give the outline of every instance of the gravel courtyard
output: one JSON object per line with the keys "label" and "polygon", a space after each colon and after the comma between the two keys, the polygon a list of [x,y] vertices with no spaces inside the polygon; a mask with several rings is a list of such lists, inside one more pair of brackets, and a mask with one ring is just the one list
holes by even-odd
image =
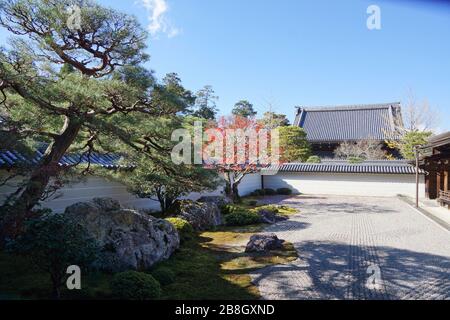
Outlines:
{"label": "gravel courtyard", "polygon": [[266,231],[276,233],[278,237],[294,244],[299,254],[299,259],[288,265],[278,265],[258,270],[252,274],[253,281],[258,287],[264,299],[450,299],[450,232],[429,220],[397,198],[371,198],[340,196],[299,196],[283,200],[275,197],[271,199],[271,203],[284,204],[297,208],[302,211],[289,220],[269,227]]}

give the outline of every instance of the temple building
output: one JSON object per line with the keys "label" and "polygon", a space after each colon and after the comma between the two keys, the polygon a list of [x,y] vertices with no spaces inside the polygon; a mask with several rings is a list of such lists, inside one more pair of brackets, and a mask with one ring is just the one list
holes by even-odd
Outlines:
{"label": "temple building", "polygon": [[450,205],[450,181],[449,177],[450,165],[450,132],[448,132],[443,134],[437,135],[429,139],[428,144],[424,146],[420,149],[420,160],[419,165],[426,173],[425,180],[426,196],[431,199],[436,199],[443,205]]}
{"label": "temple building", "polygon": [[363,140],[370,140],[378,142],[383,145],[387,149],[385,141],[399,139],[397,127],[401,127],[403,125],[400,102],[368,105],[357,105],[330,107],[297,107],[297,112],[294,125],[301,127],[306,131],[308,141],[311,143],[314,155],[318,155],[322,158],[334,158],[334,152],[339,145],[344,142],[355,142]]}

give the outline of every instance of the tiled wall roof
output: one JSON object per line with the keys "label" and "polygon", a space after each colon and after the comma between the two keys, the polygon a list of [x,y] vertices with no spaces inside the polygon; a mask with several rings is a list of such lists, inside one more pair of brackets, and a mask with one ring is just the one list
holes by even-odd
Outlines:
{"label": "tiled wall roof", "polygon": [[[24,163],[28,165],[38,164],[41,159],[43,155],[42,152],[38,151],[32,156],[26,156],[17,151],[11,150],[0,150],[0,167],[11,167]],[[122,156],[117,154],[106,154],[92,153],[90,157],[90,163],[94,165],[98,165],[105,168],[112,168],[126,167],[119,164]],[[80,162],[80,155],[71,155],[64,155],[59,164],[59,165],[64,166],[68,166],[73,165],[79,163],[88,163],[88,156],[83,156]]]}
{"label": "tiled wall roof", "polygon": [[[416,171],[414,166],[404,161],[389,160],[371,161],[366,161],[361,163],[353,164],[346,161],[338,160],[330,160],[326,162],[316,164],[310,163],[289,163],[270,167],[263,170],[263,173],[276,171],[281,172],[305,172],[328,173],[357,173],[380,174],[415,174]],[[424,173],[421,169],[418,173]]]}

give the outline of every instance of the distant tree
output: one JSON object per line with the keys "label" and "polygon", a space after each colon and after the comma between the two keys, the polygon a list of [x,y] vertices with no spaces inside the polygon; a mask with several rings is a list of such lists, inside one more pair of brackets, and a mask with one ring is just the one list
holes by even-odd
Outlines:
{"label": "distant tree", "polygon": [[307,159],[306,163],[321,163],[321,160],[319,156],[315,155],[312,156],[311,156]]}
{"label": "distant tree", "polygon": [[84,228],[75,221],[70,220],[61,214],[53,214],[47,212],[40,217],[27,222],[26,231],[18,237],[12,242],[8,244],[7,249],[14,253],[23,255],[30,258],[34,266],[40,270],[49,274],[53,289],[53,298],[58,299],[61,297],[61,288],[67,275],[66,271],[69,266],[74,265],[87,268],[95,261],[99,248],[95,240],[88,236]]}
{"label": "distant tree", "polygon": [[400,141],[393,145],[398,148],[402,156],[406,159],[411,160],[415,159],[415,146],[421,145],[425,145],[428,139],[432,134],[431,132],[417,131],[412,131],[404,134]]}
{"label": "distant tree", "polygon": [[235,104],[233,109],[232,112],[233,115],[242,117],[246,118],[250,118],[256,116],[257,112],[254,109],[253,104],[252,104],[246,100],[241,100]]}
{"label": "distant tree", "polygon": [[205,119],[211,120],[215,119],[218,111],[217,109],[216,102],[218,99],[212,87],[212,86],[207,85],[196,93],[196,99],[195,104],[196,110],[192,114],[193,116]]}
{"label": "distant tree", "polygon": [[297,126],[283,126],[278,128],[279,132],[280,142],[280,149],[282,154],[281,158],[283,162],[303,162],[307,160],[311,155],[311,147],[309,143],[306,138],[307,136],[305,130]]}
{"label": "distant tree", "polygon": [[402,121],[396,122],[395,139],[387,139],[386,143],[389,148],[399,150],[403,158],[411,160],[415,158],[414,151],[414,146],[426,144],[428,138],[433,134],[437,127],[439,122],[439,112],[433,108],[431,106],[427,100],[420,102],[418,102],[413,92],[410,90],[405,104],[402,109]]}
{"label": "distant tree", "polygon": [[377,160],[386,159],[386,153],[383,149],[383,145],[377,141],[369,140],[361,140],[356,142],[345,142],[340,144],[338,148],[334,152],[337,158],[345,159],[354,158],[360,158],[366,160]]}
{"label": "distant tree", "polygon": [[265,112],[262,119],[259,120],[262,125],[266,128],[269,129],[273,129],[279,127],[288,126],[290,125],[289,121],[286,116],[286,115],[282,114],[278,114],[273,112]]}

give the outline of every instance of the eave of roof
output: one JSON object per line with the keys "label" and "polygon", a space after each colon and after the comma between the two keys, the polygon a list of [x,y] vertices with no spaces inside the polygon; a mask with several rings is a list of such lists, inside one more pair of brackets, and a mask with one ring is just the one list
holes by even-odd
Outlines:
{"label": "eave of roof", "polygon": [[[273,172],[282,172],[299,173],[303,172],[324,173],[341,173],[386,174],[415,174],[416,170],[414,166],[405,161],[399,160],[366,161],[361,163],[355,163],[355,164],[340,160],[330,160],[322,163],[290,163],[271,166],[262,170],[262,174],[273,174]],[[420,175],[424,173],[424,170],[419,170]]]}
{"label": "eave of roof", "polygon": [[446,132],[441,134],[433,136],[429,139],[427,145],[424,146],[424,148],[437,147],[439,147],[445,145],[450,145],[450,132]]}

